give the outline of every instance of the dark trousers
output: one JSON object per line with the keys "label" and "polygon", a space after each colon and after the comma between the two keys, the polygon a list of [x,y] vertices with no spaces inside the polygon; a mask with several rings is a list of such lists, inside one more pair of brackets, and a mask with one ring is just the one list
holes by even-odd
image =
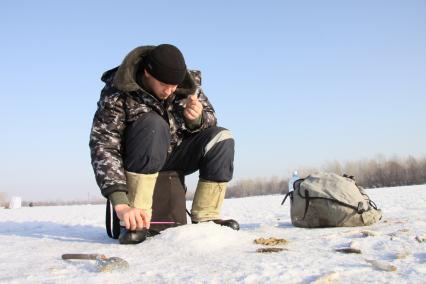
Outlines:
{"label": "dark trousers", "polygon": [[134,122],[126,128],[123,141],[123,159],[124,167],[127,171],[144,174],[150,174],[161,171],[178,171],[186,175],[193,173],[198,170],[200,178],[211,181],[222,182],[227,182],[232,179],[233,171],[234,149],[234,141],[227,129],[219,127],[213,127],[205,129],[197,133],[189,134],[185,137],[180,145],[176,147],[172,153],[168,154],[171,137],[168,123],[160,116],[154,112],[146,113],[141,119]]}

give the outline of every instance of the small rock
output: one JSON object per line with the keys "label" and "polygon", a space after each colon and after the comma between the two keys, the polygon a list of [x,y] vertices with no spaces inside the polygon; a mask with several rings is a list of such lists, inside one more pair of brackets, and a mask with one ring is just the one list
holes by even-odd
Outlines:
{"label": "small rock", "polygon": [[417,242],[418,241],[420,243],[422,243],[426,241],[426,235],[421,236],[417,235],[415,238]]}
{"label": "small rock", "polygon": [[348,247],[347,248],[343,248],[335,249],[336,252],[339,252],[348,254],[353,253],[357,254],[361,254],[361,250],[359,249]]}
{"label": "small rock", "polygon": [[280,252],[288,249],[273,247],[263,247],[265,248],[260,248],[256,250],[256,252],[261,253],[265,253]]}
{"label": "small rock", "polygon": [[397,270],[397,267],[389,263],[382,261],[374,260],[370,260],[366,259],[365,261],[369,263],[374,267],[380,270],[393,272]]}
{"label": "small rock", "polygon": [[373,236],[378,236],[381,234],[379,233],[374,231],[368,230],[365,230],[361,231],[361,233],[364,237]]}
{"label": "small rock", "polygon": [[285,245],[289,242],[288,241],[284,239],[274,238],[276,237],[271,237],[267,239],[263,238],[259,238],[254,240],[254,241],[256,244],[260,244],[270,246],[281,245]]}

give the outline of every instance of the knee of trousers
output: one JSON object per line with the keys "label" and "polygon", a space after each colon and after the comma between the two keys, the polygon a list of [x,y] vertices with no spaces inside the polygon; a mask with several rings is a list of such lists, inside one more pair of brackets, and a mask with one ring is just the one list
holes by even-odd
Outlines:
{"label": "knee of trousers", "polygon": [[217,127],[212,128],[212,134],[204,149],[200,167],[200,177],[206,180],[218,182],[227,182],[232,179],[234,167],[233,168],[235,143],[231,132],[228,129]]}
{"label": "knee of trousers", "polygon": [[126,170],[130,172],[146,174],[151,174],[159,171],[165,164],[167,157],[167,153],[170,143],[171,136],[169,126],[165,120],[161,116],[154,112],[150,112],[145,114],[139,119],[135,121],[125,129],[123,144],[123,163]]}

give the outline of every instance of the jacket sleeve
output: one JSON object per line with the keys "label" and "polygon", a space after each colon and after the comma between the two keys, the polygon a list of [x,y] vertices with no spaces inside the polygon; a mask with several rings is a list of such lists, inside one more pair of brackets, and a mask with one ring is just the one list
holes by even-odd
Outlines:
{"label": "jacket sleeve", "polygon": [[188,131],[192,133],[217,125],[217,120],[214,109],[207,97],[204,93],[201,87],[201,72],[197,70],[191,70],[191,73],[198,88],[196,89],[195,93],[197,96],[203,107],[202,115],[200,120],[194,123],[187,123]]}
{"label": "jacket sleeve", "polygon": [[206,96],[205,95],[201,88],[200,89],[196,91],[197,96],[203,107],[202,116],[201,114],[200,118],[195,121],[191,122],[185,121],[187,127],[187,131],[191,133],[199,132],[200,130],[208,128],[214,126],[216,126],[217,122],[217,121],[213,107]]}
{"label": "jacket sleeve", "polygon": [[126,179],[124,171],[121,153],[121,139],[125,126],[125,116],[123,99],[121,94],[117,92],[110,92],[105,88],[102,92],[101,97],[98,103],[98,107],[93,120],[93,124],[91,130],[89,146],[91,151],[91,161],[96,178],[97,183],[101,190],[103,196],[107,197],[113,192],[121,191],[127,193]]}
{"label": "jacket sleeve", "polygon": [[217,125],[217,120],[213,106],[212,106],[207,97],[201,89],[198,97],[203,107],[202,116],[201,126],[200,129],[203,129]]}

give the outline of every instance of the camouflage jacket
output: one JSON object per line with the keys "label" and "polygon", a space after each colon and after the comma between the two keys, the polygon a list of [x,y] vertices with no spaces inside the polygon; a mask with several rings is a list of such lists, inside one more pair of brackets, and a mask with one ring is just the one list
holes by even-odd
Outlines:
{"label": "camouflage jacket", "polygon": [[[125,127],[148,112],[155,111],[167,121],[170,127],[171,139],[169,153],[180,144],[184,136],[215,125],[217,121],[215,116],[214,109],[201,89],[201,75],[199,71],[188,71],[184,80],[177,88],[174,94],[165,101],[161,101],[138,85],[135,79],[136,68],[143,58],[154,46],[142,46],[131,51],[124,59],[121,65],[104,73],[101,80],[106,83],[98,102],[98,107],[94,117],[90,137],[91,162],[95,173],[97,183],[101,190],[102,194],[106,197],[113,192],[120,191],[127,192],[126,179],[122,159],[122,139]],[[185,124],[183,112],[188,95],[197,94],[203,106],[201,125],[194,129]]]}

